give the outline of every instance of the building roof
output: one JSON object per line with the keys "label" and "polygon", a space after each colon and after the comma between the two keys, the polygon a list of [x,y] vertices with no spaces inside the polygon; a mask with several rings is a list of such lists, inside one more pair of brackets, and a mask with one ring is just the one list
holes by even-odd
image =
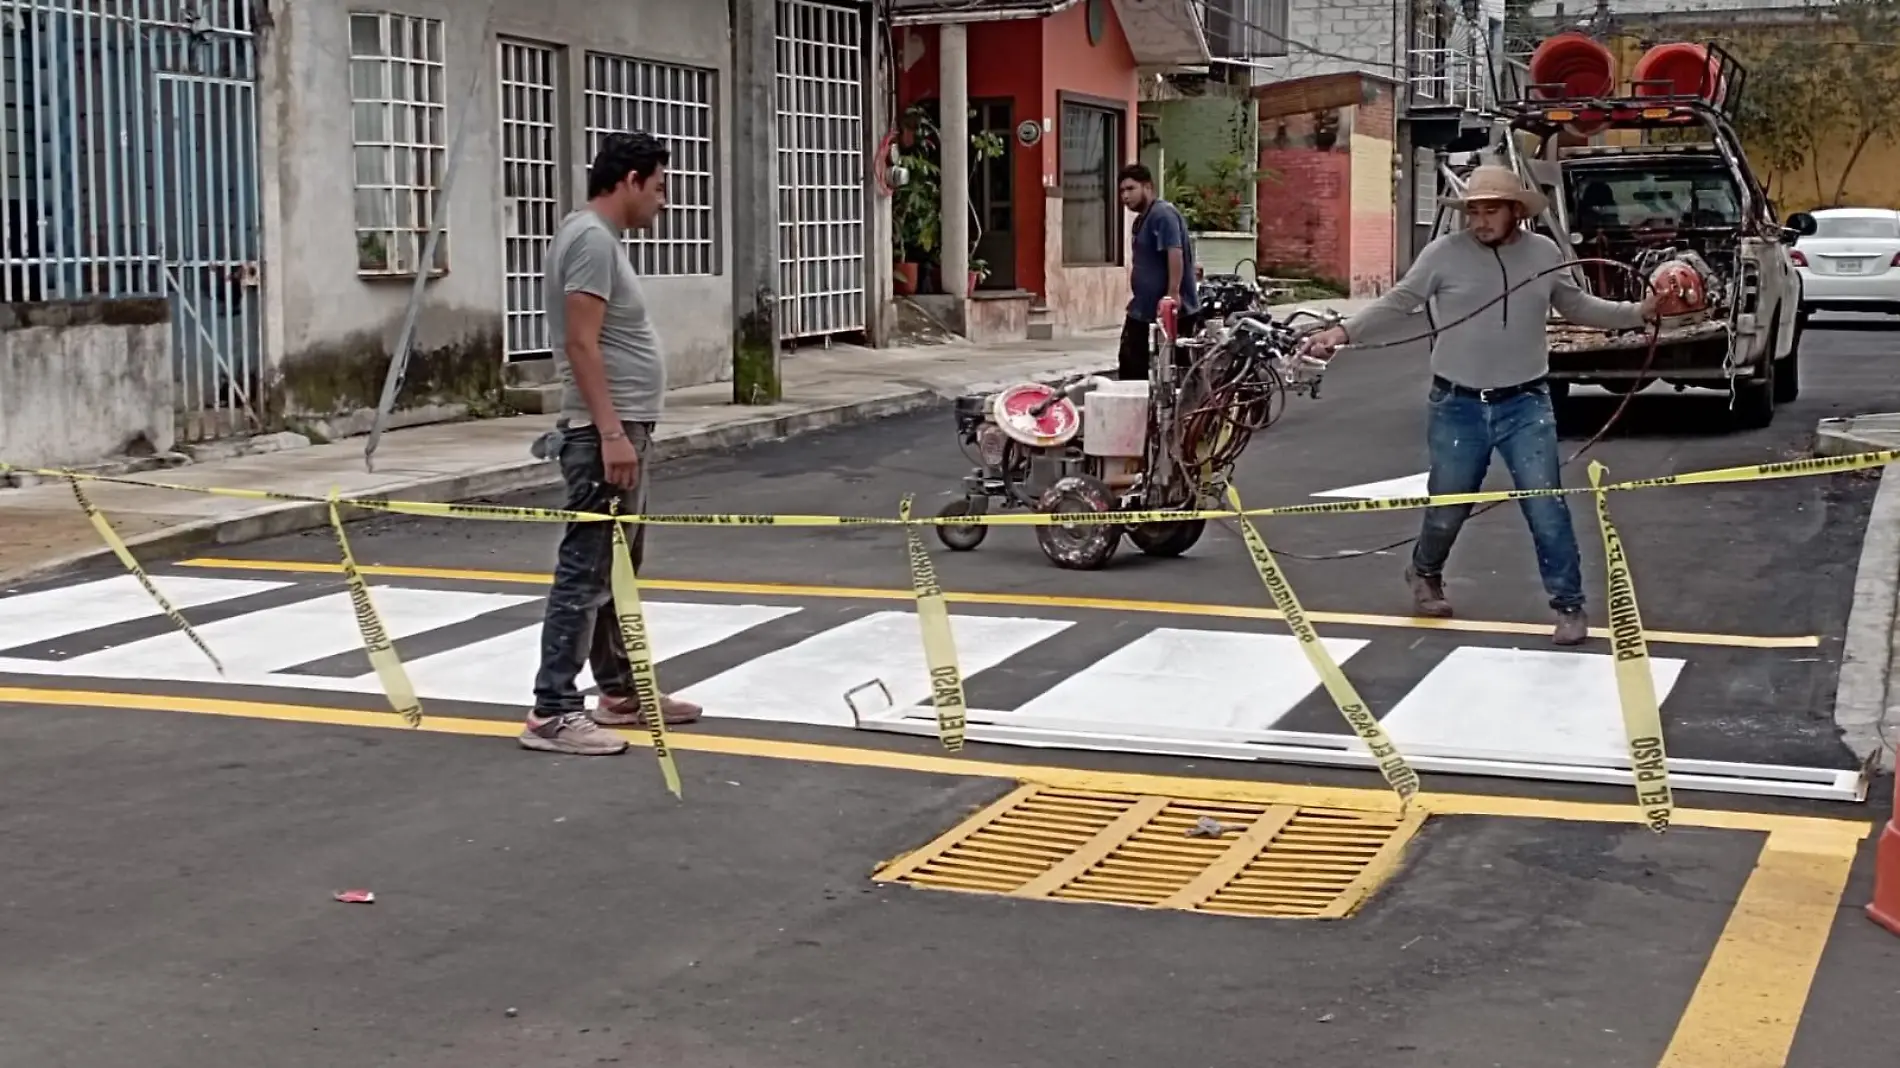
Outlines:
{"label": "building roof", "polygon": [[891,0],[892,22],[897,25],[967,21],[979,21],[1045,17],[1074,5],[1079,0]]}
{"label": "building roof", "polygon": [[[1199,4],[1191,0],[1111,0],[1139,66],[1170,68],[1205,65],[1209,60]],[[891,0],[891,22],[896,26],[1043,18],[1076,6],[1082,0]]]}

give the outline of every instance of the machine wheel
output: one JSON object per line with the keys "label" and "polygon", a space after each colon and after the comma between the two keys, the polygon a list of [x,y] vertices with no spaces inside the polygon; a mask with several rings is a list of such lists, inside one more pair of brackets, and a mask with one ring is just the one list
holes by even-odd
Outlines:
{"label": "machine wheel", "polygon": [[1202,518],[1177,522],[1133,525],[1127,528],[1128,538],[1143,554],[1160,557],[1175,557],[1181,555],[1197,543],[1204,530],[1205,522]]}
{"label": "machine wheel", "polygon": [[[1092,570],[1102,567],[1111,559],[1119,545],[1123,531],[1120,526],[1100,523],[1066,525],[1050,524],[1036,527],[1037,539],[1046,556],[1059,567],[1067,569]],[[1086,476],[1069,476],[1061,479],[1047,489],[1039,500],[1039,511],[1054,515],[1092,512],[1103,513],[1115,510],[1114,498],[1100,481]]]}
{"label": "machine wheel", "polygon": [[1760,429],[1769,426],[1774,419],[1777,390],[1775,361],[1769,359],[1765,364],[1762,376],[1756,380],[1737,380],[1733,387],[1734,418],[1739,426],[1745,429]]}
{"label": "machine wheel", "polygon": [[[948,549],[960,552],[974,550],[984,541],[990,528],[987,524],[952,525],[940,524],[934,528],[939,539]],[[949,518],[978,514],[969,499],[948,502],[937,514],[938,518]]]}

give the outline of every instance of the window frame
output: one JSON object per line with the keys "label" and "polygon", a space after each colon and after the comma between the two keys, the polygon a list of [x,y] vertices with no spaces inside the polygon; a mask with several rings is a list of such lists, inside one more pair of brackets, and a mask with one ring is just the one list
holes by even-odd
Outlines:
{"label": "window frame", "polygon": [[[449,272],[451,233],[443,191],[448,164],[446,19],[352,6],[345,13],[347,84],[351,105],[352,195],[357,277],[367,280],[446,276]],[[356,33],[359,20],[376,20],[380,54],[359,53]],[[366,95],[359,80],[358,64],[375,64],[376,96]],[[426,267],[420,262],[432,229],[439,229],[433,262]],[[381,244],[381,265],[365,257],[372,239]],[[374,157],[380,171],[374,180],[366,178],[365,160]],[[406,139],[399,137],[399,113],[409,121]],[[364,119],[381,111],[380,132]],[[420,56],[413,53],[418,28],[423,42]],[[406,199],[410,222],[401,222]],[[394,43],[398,40],[412,43],[399,50]],[[405,176],[403,154],[410,153]],[[408,82],[400,94],[396,83]]]}
{"label": "window frame", "polygon": [[1127,233],[1126,212],[1119,200],[1117,175],[1126,162],[1123,158],[1128,151],[1129,129],[1132,109],[1127,101],[1066,91],[1057,91],[1057,178],[1065,229],[1068,224],[1070,201],[1066,187],[1065,135],[1071,107],[1108,115],[1112,121],[1112,142],[1106,155],[1104,179],[1107,204],[1104,208],[1105,240],[1108,256],[1105,261],[1086,261],[1073,259],[1066,231],[1062,236],[1062,266],[1066,268],[1100,268],[1125,266],[1127,262]]}
{"label": "window frame", "polygon": [[[668,205],[649,231],[624,233],[621,239],[635,270],[643,278],[703,278],[723,275],[720,158],[720,82],[718,70],[673,60],[587,48],[583,53],[580,92],[582,123],[577,145],[583,154],[579,167],[584,175],[604,134],[639,129],[658,137],[672,150],[668,169]],[[681,131],[646,125],[608,126],[600,110],[617,102],[631,112],[644,106],[651,115],[669,115],[676,121],[691,113],[704,115],[703,130]],[[647,86],[665,85],[673,71],[704,86],[703,99],[674,98],[643,91]],[[597,86],[595,77],[605,64],[622,64],[634,79],[635,89],[614,89]],[[687,188],[694,191],[693,201],[683,201],[678,195]],[[690,219],[703,218],[702,232],[695,233]],[[653,73],[650,81],[638,80],[642,69]],[[695,158],[695,147],[704,159]]]}

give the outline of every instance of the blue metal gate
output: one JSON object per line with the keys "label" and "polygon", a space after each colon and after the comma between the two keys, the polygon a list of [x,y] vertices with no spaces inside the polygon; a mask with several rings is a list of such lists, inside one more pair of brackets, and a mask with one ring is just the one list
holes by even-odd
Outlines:
{"label": "blue metal gate", "polygon": [[181,440],[197,441],[261,430],[263,366],[259,261],[261,239],[254,41],[251,0],[0,0],[0,195],[6,209],[0,220],[0,301],[17,302],[128,296],[165,296],[172,304],[176,401]]}

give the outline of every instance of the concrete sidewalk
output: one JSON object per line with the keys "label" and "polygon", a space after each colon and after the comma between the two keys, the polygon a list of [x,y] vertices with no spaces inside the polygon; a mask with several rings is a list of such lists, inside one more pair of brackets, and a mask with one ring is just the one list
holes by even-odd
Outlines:
{"label": "concrete sidewalk", "polygon": [[[1895,768],[1896,749],[1900,747],[1900,626],[1900,506],[1900,478],[1884,470],[1863,537],[1834,704],[1834,722],[1841,728],[1843,741],[1857,756],[1888,772]],[[1816,433],[1816,455],[1835,456],[1900,448],[1900,413],[1878,413],[1821,420]]]}
{"label": "concrete sidewalk", "polygon": [[[1120,330],[1111,327],[1056,339],[979,346],[961,342],[880,349],[841,345],[789,354],[784,363],[785,400],[769,407],[732,404],[728,382],[671,390],[656,441],[658,460],[729,448],[912,411],[956,395],[1028,379],[1047,380],[1113,368]],[[319,497],[335,490],[346,496],[435,501],[465,500],[557,484],[559,470],[529,454],[533,440],[553,424],[553,416],[535,415],[429,425],[387,432],[378,449],[375,472],[365,471],[361,436],[315,446],[209,461],[127,477],[201,487],[260,489]],[[211,544],[234,544],[327,523],[323,506],[273,503],[94,482],[87,494],[136,552],[159,557]],[[71,570],[108,554],[64,484],[52,483],[0,490],[0,587]],[[1351,311],[1365,301],[1339,300],[1299,305]]]}

